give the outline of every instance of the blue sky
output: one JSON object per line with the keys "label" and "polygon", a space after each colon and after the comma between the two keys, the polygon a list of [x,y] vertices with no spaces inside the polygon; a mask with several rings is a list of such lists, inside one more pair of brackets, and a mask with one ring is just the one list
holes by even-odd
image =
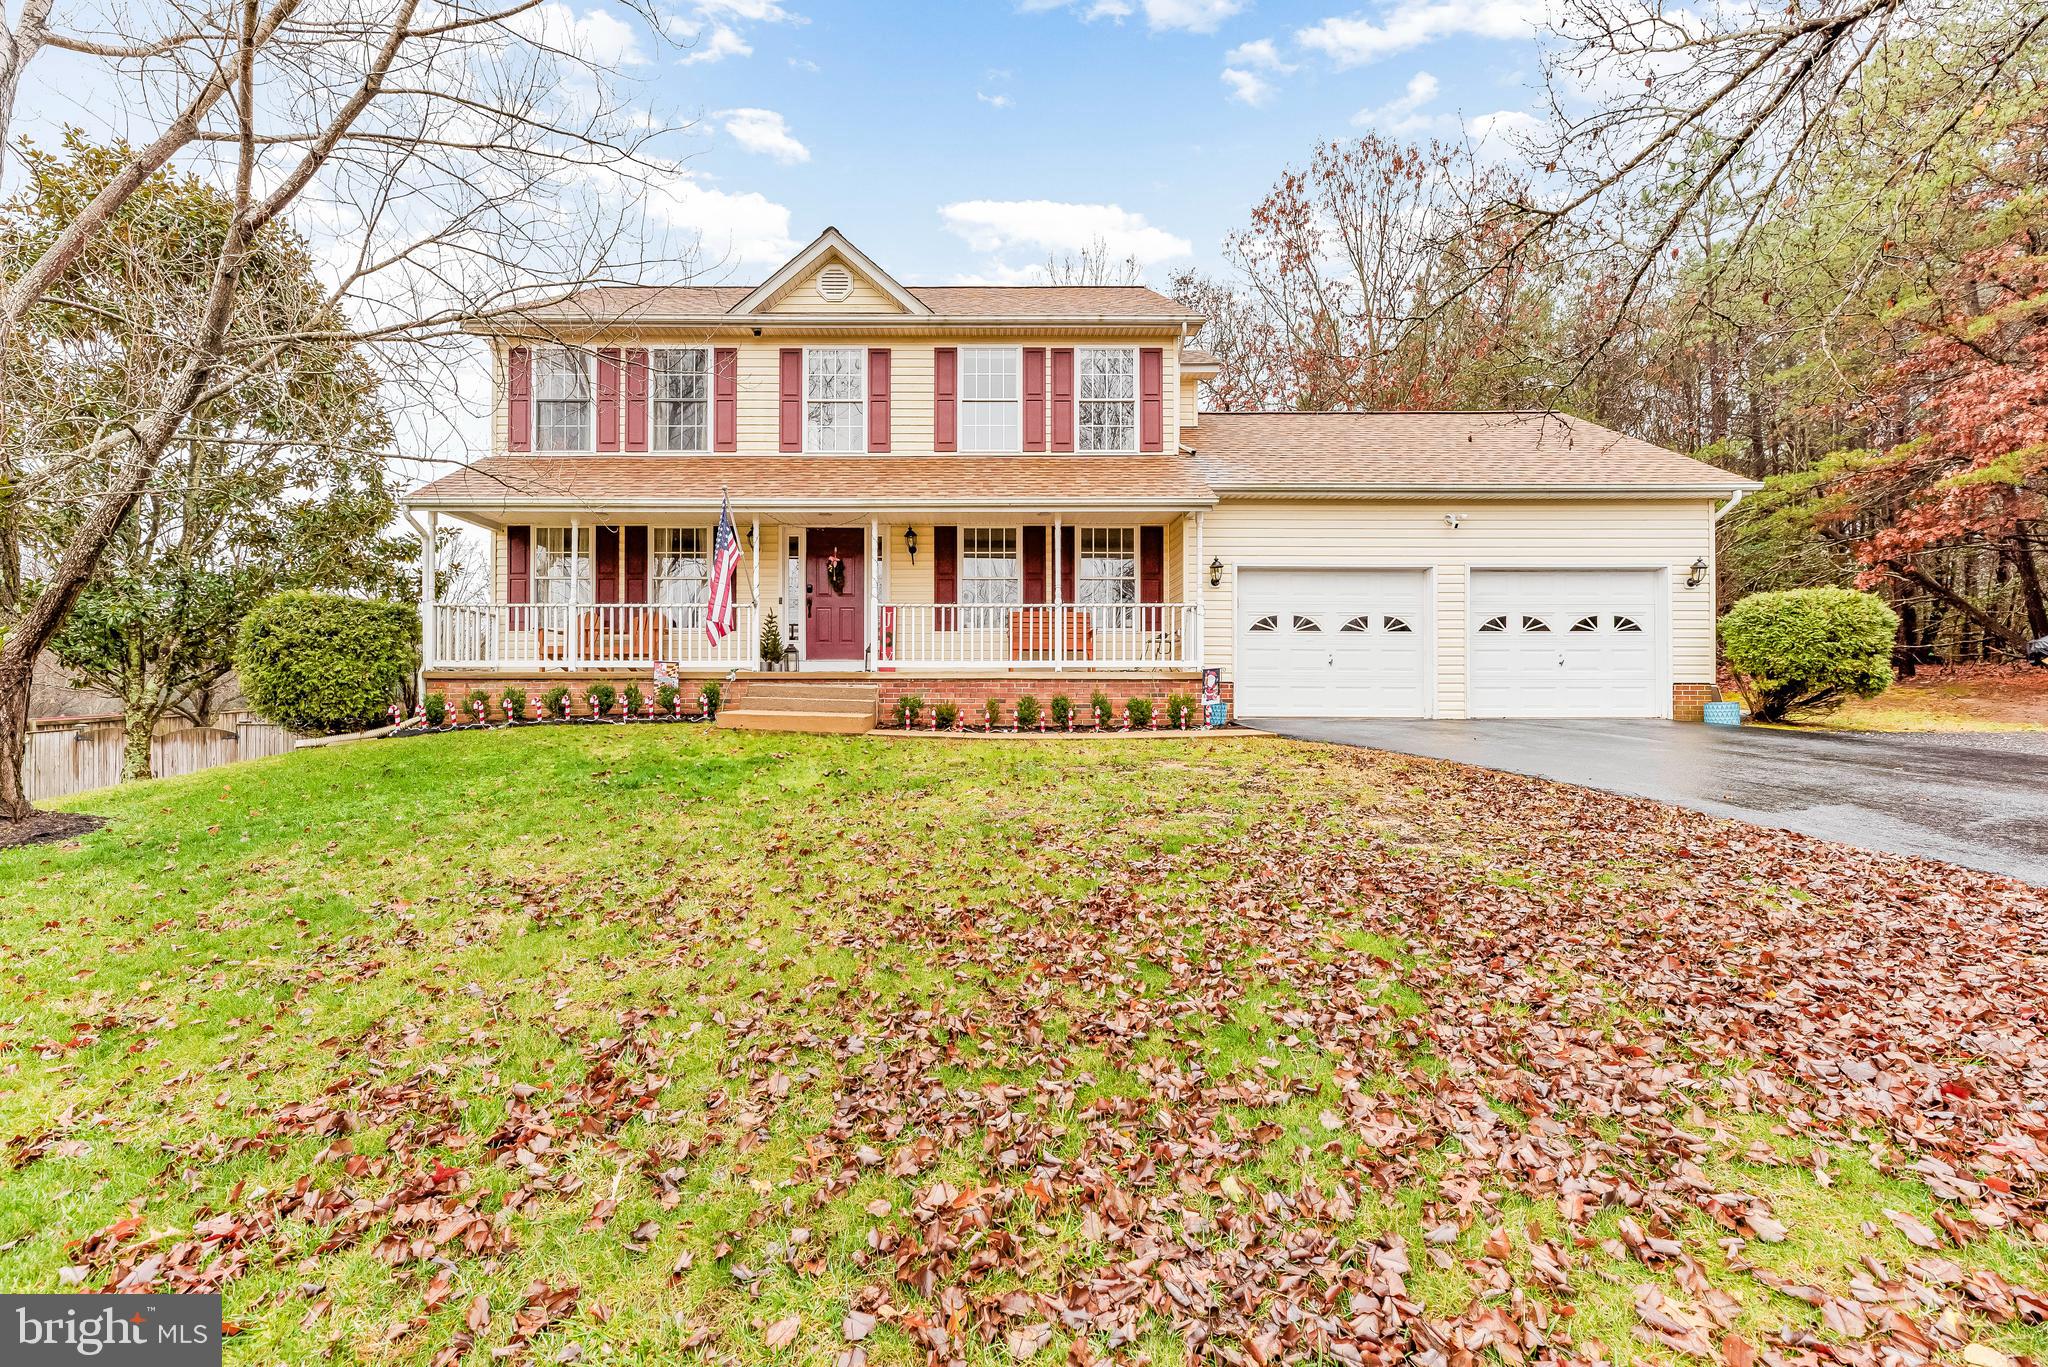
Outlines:
{"label": "blue sky", "polygon": [[[1301,163],[1318,138],[1353,136],[1368,126],[1409,139],[1476,131],[1498,151],[1539,106],[1535,0],[1404,0],[1356,5],[1245,0],[969,0],[940,4],[862,4],[804,0],[689,0],[670,25],[687,47],[663,49],[632,41],[639,61],[626,65],[660,115],[699,120],[677,147],[688,169],[670,211],[681,227],[701,227],[714,274],[747,280],[831,223],[910,283],[1017,279],[1049,253],[1077,249],[1099,233],[1116,252],[1135,251],[1157,283],[1182,264],[1215,265],[1218,245],[1289,162]],[[578,21],[601,31],[603,7],[574,4]]]}

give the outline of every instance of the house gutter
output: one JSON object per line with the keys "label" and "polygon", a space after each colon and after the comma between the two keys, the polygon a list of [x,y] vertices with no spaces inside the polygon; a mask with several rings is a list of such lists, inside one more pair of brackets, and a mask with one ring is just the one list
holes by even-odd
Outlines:
{"label": "house gutter", "polygon": [[1736,508],[1743,500],[1750,487],[1761,487],[1759,486],[1735,487],[1729,500],[1715,512],[1713,520],[1717,523]]}
{"label": "house gutter", "polygon": [[1371,497],[1429,497],[1451,495],[1466,497],[1631,497],[1730,496],[1738,501],[1744,492],[1761,486],[1750,483],[1701,485],[1689,484],[1638,484],[1616,485],[1571,484],[1525,485],[1491,484],[1356,484],[1334,485],[1276,484],[1229,484],[1210,481],[1220,497],[1323,499]]}

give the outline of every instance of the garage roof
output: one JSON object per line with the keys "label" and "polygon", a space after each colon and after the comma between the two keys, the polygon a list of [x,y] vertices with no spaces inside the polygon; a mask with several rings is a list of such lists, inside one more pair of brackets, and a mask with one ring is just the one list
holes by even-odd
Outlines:
{"label": "garage roof", "polygon": [[1729,493],[1761,486],[1719,468],[1554,410],[1498,410],[1473,412],[1255,413],[1204,413],[1187,438],[1208,481],[1219,494],[1429,490],[1690,491]]}

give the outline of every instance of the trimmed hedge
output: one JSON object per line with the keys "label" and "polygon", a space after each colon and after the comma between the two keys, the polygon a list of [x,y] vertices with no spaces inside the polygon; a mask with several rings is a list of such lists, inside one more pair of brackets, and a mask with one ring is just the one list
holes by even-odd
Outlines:
{"label": "trimmed hedge", "polygon": [[1892,684],[1891,652],[1900,620],[1891,608],[1875,595],[1835,587],[1754,594],[1737,602],[1718,623],[1725,657],[1756,720],[1780,721],[1793,711],[1827,711],[1852,697],[1876,697]]}
{"label": "trimmed hedge", "polygon": [[296,733],[328,734],[367,729],[386,719],[388,705],[403,694],[418,660],[419,624],[417,609],[409,604],[308,591],[286,591],[263,600],[242,620],[234,653],[234,667],[246,696],[260,714]]}

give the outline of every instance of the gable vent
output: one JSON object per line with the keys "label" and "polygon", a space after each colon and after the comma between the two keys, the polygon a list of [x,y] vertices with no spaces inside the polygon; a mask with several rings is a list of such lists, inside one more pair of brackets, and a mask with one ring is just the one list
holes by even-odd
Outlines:
{"label": "gable vent", "polygon": [[849,270],[841,264],[830,264],[820,271],[816,283],[817,293],[825,300],[836,303],[848,299],[853,287],[853,279]]}

